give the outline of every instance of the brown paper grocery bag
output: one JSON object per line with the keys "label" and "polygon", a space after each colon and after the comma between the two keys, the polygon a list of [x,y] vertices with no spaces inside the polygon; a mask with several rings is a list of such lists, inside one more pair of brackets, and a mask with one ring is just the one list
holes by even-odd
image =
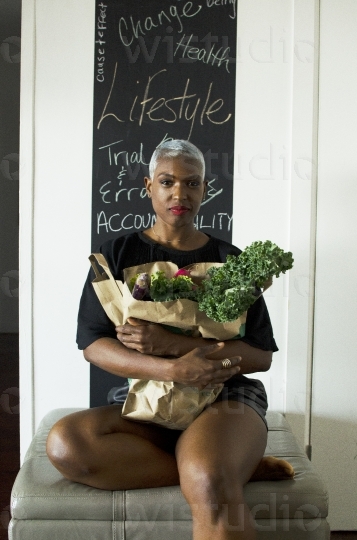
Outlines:
{"label": "brown paper grocery bag", "polygon": [[[185,299],[164,302],[142,301],[135,300],[132,296],[128,286],[131,278],[138,273],[145,272],[151,274],[161,269],[168,275],[173,275],[179,268],[171,262],[157,262],[124,269],[124,282],[115,280],[103,255],[97,252],[89,257],[96,276],[92,283],[95,291],[108,317],[115,325],[124,324],[130,316],[155,323],[163,324],[209,338],[224,340],[243,335],[246,318],[244,313],[238,320],[231,323],[217,323],[198,310],[197,302]],[[133,379],[130,383],[128,395],[122,410],[123,417],[133,420],[156,423],[172,429],[186,429],[190,424],[207,406],[215,401],[222,388],[216,388],[200,390],[196,387],[188,387],[176,382],[148,381]],[[196,275],[198,279],[205,276],[208,268],[217,263],[199,263],[189,267]],[[103,268],[104,272],[100,273],[97,263]]]}
{"label": "brown paper grocery bag", "polygon": [[[89,258],[96,277],[92,282],[93,287],[100,302],[108,317],[114,324],[116,326],[123,324],[122,297],[122,291],[121,293],[122,284],[120,281],[116,281],[112,275],[104,256],[100,253],[91,254]],[[103,268],[104,272],[100,274],[97,263]]]}
{"label": "brown paper grocery bag", "polygon": [[[221,323],[214,321],[198,310],[198,303],[191,300],[182,299],[165,302],[158,302],[137,300],[132,297],[128,284],[133,276],[140,272],[146,272],[150,274],[160,270],[164,271],[168,275],[173,275],[179,268],[171,262],[155,262],[124,269],[124,283],[114,279],[103,255],[97,252],[89,257],[96,275],[92,283],[95,291],[110,320],[116,325],[125,323],[129,317],[139,318],[150,322],[168,325],[207,338],[222,340],[226,340],[239,337],[243,337],[246,319],[246,312],[234,322]],[[223,263],[198,263],[185,268],[194,269],[194,273],[203,278],[206,274],[208,268],[213,265],[217,266]],[[96,262],[104,269],[104,273],[99,272]]]}
{"label": "brown paper grocery bag", "polygon": [[152,422],[171,429],[183,430],[187,428],[198,415],[209,405],[214,402],[222,390],[223,384],[218,388],[206,389],[200,390],[196,387],[189,387],[179,383],[155,381],[152,380],[148,381],[137,379],[132,379],[130,383],[128,395],[122,410],[122,416],[127,419],[144,422]]}

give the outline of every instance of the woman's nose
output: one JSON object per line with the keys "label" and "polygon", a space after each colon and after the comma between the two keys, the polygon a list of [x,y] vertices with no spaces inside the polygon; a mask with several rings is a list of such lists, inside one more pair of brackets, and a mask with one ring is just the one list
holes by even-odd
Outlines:
{"label": "woman's nose", "polygon": [[174,187],[173,193],[173,197],[178,200],[181,200],[186,198],[186,188],[184,185],[180,184],[175,184]]}

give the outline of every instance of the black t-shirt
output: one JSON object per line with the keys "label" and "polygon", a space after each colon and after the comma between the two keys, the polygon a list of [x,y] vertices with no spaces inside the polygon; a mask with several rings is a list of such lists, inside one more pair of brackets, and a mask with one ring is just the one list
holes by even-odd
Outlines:
{"label": "black t-shirt", "polygon": [[[225,262],[228,254],[240,255],[241,251],[236,247],[222,240],[217,239],[209,235],[209,241],[200,248],[189,251],[183,251],[165,247],[150,239],[141,232],[136,232],[104,243],[99,250],[104,256],[116,280],[123,280],[123,269],[129,267],[156,261],[171,261],[180,268],[194,263],[205,262]],[[78,348],[83,350],[96,340],[103,337],[110,337],[116,339],[116,334],[114,325],[108,318],[95,293],[92,282],[95,277],[93,270],[91,269],[86,280],[81,298],[78,317],[77,338]],[[254,347],[274,352],[278,350],[273,336],[273,332],[267,308],[263,297],[261,295],[248,310],[245,331],[245,335],[242,340]]]}

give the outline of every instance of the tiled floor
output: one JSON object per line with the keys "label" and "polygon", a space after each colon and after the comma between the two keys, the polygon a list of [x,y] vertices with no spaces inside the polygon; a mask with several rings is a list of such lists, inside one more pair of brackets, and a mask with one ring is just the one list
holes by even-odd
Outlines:
{"label": "tiled floor", "polygon": [[[17,473],[19,469],[19,374],[18,365],[19,361],[18,340],[18,334],[0,334],[0,359],[1,371],[0,394],[0,427],[1,431],[0,464],[0,473],[1,477],[0,488],[0,540],[8,540],[7,527],[10,517],[10,495],[12,486]],[[357,531],[355,532],[333,532],[331,535],[331,540],[357,540]]]}

